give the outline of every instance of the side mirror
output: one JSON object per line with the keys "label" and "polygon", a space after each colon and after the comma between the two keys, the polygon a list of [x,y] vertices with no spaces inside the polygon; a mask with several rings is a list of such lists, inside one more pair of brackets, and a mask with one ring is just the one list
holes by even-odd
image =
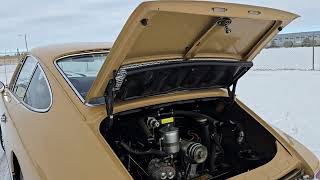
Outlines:
{"label": "side mirror", "polygon": [[5,87],[4,83],[0,81],[0,93],[3,93],[5,89]]}

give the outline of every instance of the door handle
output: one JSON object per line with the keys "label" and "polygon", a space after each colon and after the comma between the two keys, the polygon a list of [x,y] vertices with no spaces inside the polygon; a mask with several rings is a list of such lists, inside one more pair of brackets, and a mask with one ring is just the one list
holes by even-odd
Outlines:
{"label": "door handle", "polygon": [[7,115],[6,117],[5,112],[1,117],[1,122],[2,122],[6,123],[7,121]]}

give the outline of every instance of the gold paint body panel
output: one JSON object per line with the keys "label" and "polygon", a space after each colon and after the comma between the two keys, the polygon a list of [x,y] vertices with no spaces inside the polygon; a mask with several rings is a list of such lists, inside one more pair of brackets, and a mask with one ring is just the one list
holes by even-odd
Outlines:
{"label": "gold paint body panel", "polygon": [[[139,6],[129,19],[114,45],[110,43],[82,43],[51,46],[34,49],[30,54],[37,58],[45,73],[52,90],[53,100],[52,106],[47,113],[36,113],[24,107],[7,88],[0,96],[0,114],[6,113],[8,121],[5,125],[1,124],[5,139],[7,159],[12,162],[12,153],[17,155],[25,180],[66,180],[75,179],[80,180],[97,179],[131,179],[130,175],[99,132],[99,126],[106,116],[105,106],[88,106],[79,100],[77,96],[54,65],[55,60],[64,56],[86,52],[111,50],[111,51],[90,92],[90,97],[99,97],[113,69],[118,69],[121,65],[162,59],[183,57],[185,52],[182,47],[195,40],[195,36],[201,28],[196,25],[180,37],[173,36],[172,33],[163,28],[156,34],[147,28],[146,33],[140,34],[145,29],[139,25],[141,18],[150,18],[150,25],[155,21],[154,28],[159,28],[165,25],[165,22],[174,25],[170,19],[183,21],[187,18],[193,21],[199,21],[199,25],[207,23],[210,16],[221,16],[218,12],[213,13],[211,7],[224,7],[229,10],[222,15],[235,18],[233,28],[234,34],[230,36],[229,41],[219,36],[223,30],[217,29],[218,33],[208,36],[210,43],[198,49],[195,57],[212,57],[251,61],[269,40],[277,33],[272,26],[284,26],[298,16],[293,14],[277,10],[251,6],[222,3],[186,1],[159,1],[144,3]],[[237,99],[237,103],[272,134],[277,140],[278,152],[272,161],[254,170],[238,175],[232,179],[276,179],[288,173],[292,168],[303,167],[308,174],[313,174],[320,169],[319,160],[306,148],[280,131],[272,127]],[[152,105],[185,100],[210,97],[227,97],[228,93],[222,89],[213,89],[188,92],[181,92],[123,102],[115,104],[115,113]],[[251,17],[247,10],[255,10],[263,12],[258,16]],[[248,46],[243,45],[244,41],[238,37],[243,36],[250,41]],[[272,31],[254,31],[255,25],[259,25],[259,28]],[[248,34],[237,34],[237,27],[242,32],[247,29]],[[169,38],[173,40],[168,43],[160,40]],[[213,42],[213,39],[217,39],[221,46]],[[155,40],[162,43],[156,44],[151,44]],[[10,169],[13,170],[13,164],[9,163]],[[19,72],[19,64],[14,76]],[[158,11],[162,13],[160,18]]]}

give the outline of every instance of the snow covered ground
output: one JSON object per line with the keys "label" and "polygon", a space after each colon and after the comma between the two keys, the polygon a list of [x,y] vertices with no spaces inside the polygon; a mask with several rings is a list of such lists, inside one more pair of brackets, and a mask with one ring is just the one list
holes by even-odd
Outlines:
{"label": "snow covered ground", "polygon": [[320,71],[249,71],[239,82],[237,93],[239,98],[264,119],[293,137],[302,143],[315,153],[320,158],[320,107],[320,94],[318,93],[320,90]]}
{"label": "snow covered ground", "polygon": [[8,82],[8,84],[10,80],[13,73],[15,69],[16,65],[9,65],[3,66],[5,65],[0,65],[0,81],[4,83]]}
{"label": "snow covered ground", "polygon": [[[291,70],[283,71],[250,71],[240,80],[237,91],[238,97],[250,107],[259,115],[267,121],[297,139],[316,154],[320,158],[320,104],[320,94],[318,93],[320,90],[320,71],[307,71]],[[0,179],[9,180],[9,175],[5,158],[5,157],[0,149]],[[5,82],[5,79],[3,66],[0,66],[0,81]],[[10,65],[8,72],[12,73],[14,67]]]}
{"label": "snow covered ground", "polygon": [[[1,148],[0,149],[0,180],[11,180],[6,158]],[[15,68],[15,65],[8,65],[5,67],[0,65],[0,81],[4,83],[7,81],[8,83],[10,80],[12,75]],[[7,76],[6,77],[5,72],[7,72]]]}
{"label": "snow covered ground", "polygon": [[0,150],[0,180],[11,180],[10,177],[9,171],[6,158],[1,148]]}

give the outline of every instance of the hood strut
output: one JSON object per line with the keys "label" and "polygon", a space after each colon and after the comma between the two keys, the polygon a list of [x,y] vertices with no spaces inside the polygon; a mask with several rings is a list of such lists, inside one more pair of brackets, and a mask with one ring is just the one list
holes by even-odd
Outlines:
{"label": "hood strut", "polygon": [[237,85],[238,80],[236,81],[232,84],[232,90],[230,86],[227,88],[229,97],[232,103],[234,102],[235,98],[236,87]]}
{"label": "hood strut", "polygon": [[236,79],[227,85],[228,94],[230,98],[232,104],[235,101],[236,91],[237,84],[239,79],[253,66],[251,65],[250,67],[246,67],[243,71],[241,71],[236,74],[234,79]]}
{"label": "hood strut", "polygon": [[113,113],[114,97],[114,93],[115,89],[114,89],[116,82],[116,78],[115,80],[116,75],[116,71],[113,71],[113,78],[109,80],[109,82],[106,89],[104,97],[105,97],[105,101],[106,107],[107,115],[109,119],[109,121],[107,121],[107,130],[110,130],[112,128],[113,124]]}

